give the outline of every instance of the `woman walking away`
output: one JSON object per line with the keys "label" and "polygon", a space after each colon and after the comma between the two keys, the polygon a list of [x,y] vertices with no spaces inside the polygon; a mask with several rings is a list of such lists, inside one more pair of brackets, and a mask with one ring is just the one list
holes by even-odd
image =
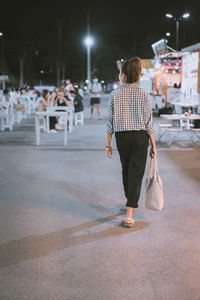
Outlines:
{"label": "woman walking away", "polygon": [[149,138],[151,142],[151,147],[150,154],[152,158],[156,153],[156,147],[153,126],[151,103],[150,95],[139,87],[139,81],[141,74],[141,60],[137,57],[128,60],[123,63],[119,77],[122,84],[120,87],[111,93],[108,106],[107,132],[106,155],[112,159],[112,149],[111,144],[112,134],[115,133],[116,142],[122,167],[122,173],[124,190],[127,201],[126,205],[127,209],[126,216],[124,220],[124,226],[131,227],[134,225],[133,215],[134,209],[138,207],[138,202],[140,194],[142,181],[146,163]]}

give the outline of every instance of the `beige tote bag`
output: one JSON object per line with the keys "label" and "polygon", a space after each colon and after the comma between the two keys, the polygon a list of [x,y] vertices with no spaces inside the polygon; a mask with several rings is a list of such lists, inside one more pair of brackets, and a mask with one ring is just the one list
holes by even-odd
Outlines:
{"label": "beige tote bag", "polygon": [[[148,176],[145,183],[145,190],[144,195],[145,207],[148,209],[160,211],[163,207],[164,201],[163,190],[162,185],[162,181],[158,173],[158,170],[157,159],[155,155],[153,159],[151,159],[150,164]],[[153,162],[154,164],[154,172],[152,172],[153,170]]]}

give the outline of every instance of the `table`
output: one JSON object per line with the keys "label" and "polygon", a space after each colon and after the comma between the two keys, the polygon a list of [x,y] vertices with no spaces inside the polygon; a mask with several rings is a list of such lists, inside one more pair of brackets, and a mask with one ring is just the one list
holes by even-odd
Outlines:
{"label": "table", "polygon": [[199,103],[193,102],[173,102],[172,105],[175,105],[183,107],[198,107]]}
{"label": "table", "polygon": [[[195,120],[200,120],[200,115],[194,114],[193,114],[186,116],[183,114],[169,114],[167,115],[163,114],[159,116],[164,119],[174,121],[178,121],[180,122],[180,126],[171,128],[173,127],[166,128],[166,129],[162,135],[161,134],[158,140],[160,140],[161,136],[162,136],[167,132],[172,132],[172,131],[177,133],[175,137],[171,140],[169,144],[170,144],[174,141],[178,134],[179,134],[184,131],[185,132],[189,134],[192,132],[193,133],[200,139],[200,137],[196,134],[200,132],[200,129],[191,129],[191,126],[190,121]],[[162,124],[161,125],[162,127]]]}
{"label": "table", "polygon": [[64,130],[64,144],[66,147],[67,143],[67,120],[68,112],[63,112],[49,111],[46,111],[42,112],[36,112],[35,117],[35,122],[36,140],[36,144],[37,146],[40,145],[40,117],[44,118],[45,117],[49,119],[49,117],[65,117]]}
{"label": "table", "polygon": [[[63,106],[50,106],[46,108],[46,111],[49,112],[59,112],[64,111],[68,114],[69,120],[69,132],[71,133],[73,129],[73,118],[74,112],[72,108],[71,107]],[[47,134],[49,131],[49,116],[47,116]]]}
{"label": "table", "polygon": [[196,114],[193,114],[186,116],[183,114],[162,114],[159,116],[165,119],[174,121],[178,120],[180,121],[180,127],[184,127],[185,126],[181,126],[182,124],[181,120],[182,121],[186,121],[187,125],[186,124],[186,129],[190,129],[190,123],[188,123],[192,120],[200,120],[200,115]]}

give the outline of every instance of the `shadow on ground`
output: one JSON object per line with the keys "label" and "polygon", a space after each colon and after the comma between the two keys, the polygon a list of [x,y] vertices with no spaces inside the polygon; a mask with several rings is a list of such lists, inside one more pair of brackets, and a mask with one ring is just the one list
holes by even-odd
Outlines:
{"label": "shadow on ground", "polygon": [[194,150],[190,151],[176,151],[170,150],[172,151],[166,151],[165,155],[172,161],[174,165],[178,166],[183,172],[187,173],[187,176],[192,178],[198,182],[200,182],[200,171],[199,173],[200,165],[200,147],[196,147]]}
{"label": "shadow on ground", "polygon": [[41,235],[34,235],[30,236],[17,240],[10,241],[7,243],[0,245],[0,268],[7,267],[21,262],[48,255],[56,251],[62,250],[71,247],[77,246],[94,241],[100,240],[106,238],[119,236],[131,233],[132,232],[142,230],[148,227],[149,225],[147,222],[141,221],[136,222],[133,228],[124,228],[121,223],[117,225],[113,225],[102,231],[93,233],[85,234],[81,234],[77,236],[69,236],[79,231],[88,229],[101,224],[109,222],[116,219],[122,214],[121,212],[118,214],[109,216],[92,221],[87,222],[65,229]]}

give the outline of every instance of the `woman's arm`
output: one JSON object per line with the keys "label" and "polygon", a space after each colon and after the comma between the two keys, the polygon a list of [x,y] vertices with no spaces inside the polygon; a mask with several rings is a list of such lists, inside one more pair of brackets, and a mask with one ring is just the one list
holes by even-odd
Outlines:
{"label": "woman's arm", "polygon": [[154,156],[155,155],[157,155],[156,146],[154,133],[150,133],[152,134],[149,134],[151,145],[150,155],[152,159]]}
{"label": "woman's arm", "polygon": [[56,105],[58,101],[58,97],[57,96],[55,100],[54,101],[54,105],[53,103],[54,107]]}
{"label": "woman's arm", "polygon": [[66,106],[69,106],[70,104],[70,102],[64,97],[63,96],[64,103],[65,101]]}
{"label": "woman's arm", "polygon": [[45,99],[42,101],[42,105],[45,107],[51,106],[49,104],[49,99]]}
{"label": "woman's arm", "polygon": [[51,96],[49,94],[47,101],[47,106],[49,107],[50,106],[50,102]]}
{"label": "woman's arm", "polygon": [[112,158],[112,147],[111,146],[112,134],[107,133],[109,134],[107,134],[106,145],[106,155],[110,158]]}
{"label": "woman's arm", "polygon": [[157,155],[155,139],[153,125],[153,117],[151,104],[151,100],[150,95],[148,95],[147,102],[147,119],[146,126],[147,132],[149,135],[151,143],[151,147],[150,154],[151,158],[153,158],[155,154],[156,155]]}
{"label": "woman's arm", "polygon": [[111,144],[112,136],[114,132],[113,125],[113,116],[114,112],[113,97],[111,93],[108,104],[108,106],[107,120],[106,127],[107,136],[106,143],[106,155],[110,158],[112,158],[112,149]]}

